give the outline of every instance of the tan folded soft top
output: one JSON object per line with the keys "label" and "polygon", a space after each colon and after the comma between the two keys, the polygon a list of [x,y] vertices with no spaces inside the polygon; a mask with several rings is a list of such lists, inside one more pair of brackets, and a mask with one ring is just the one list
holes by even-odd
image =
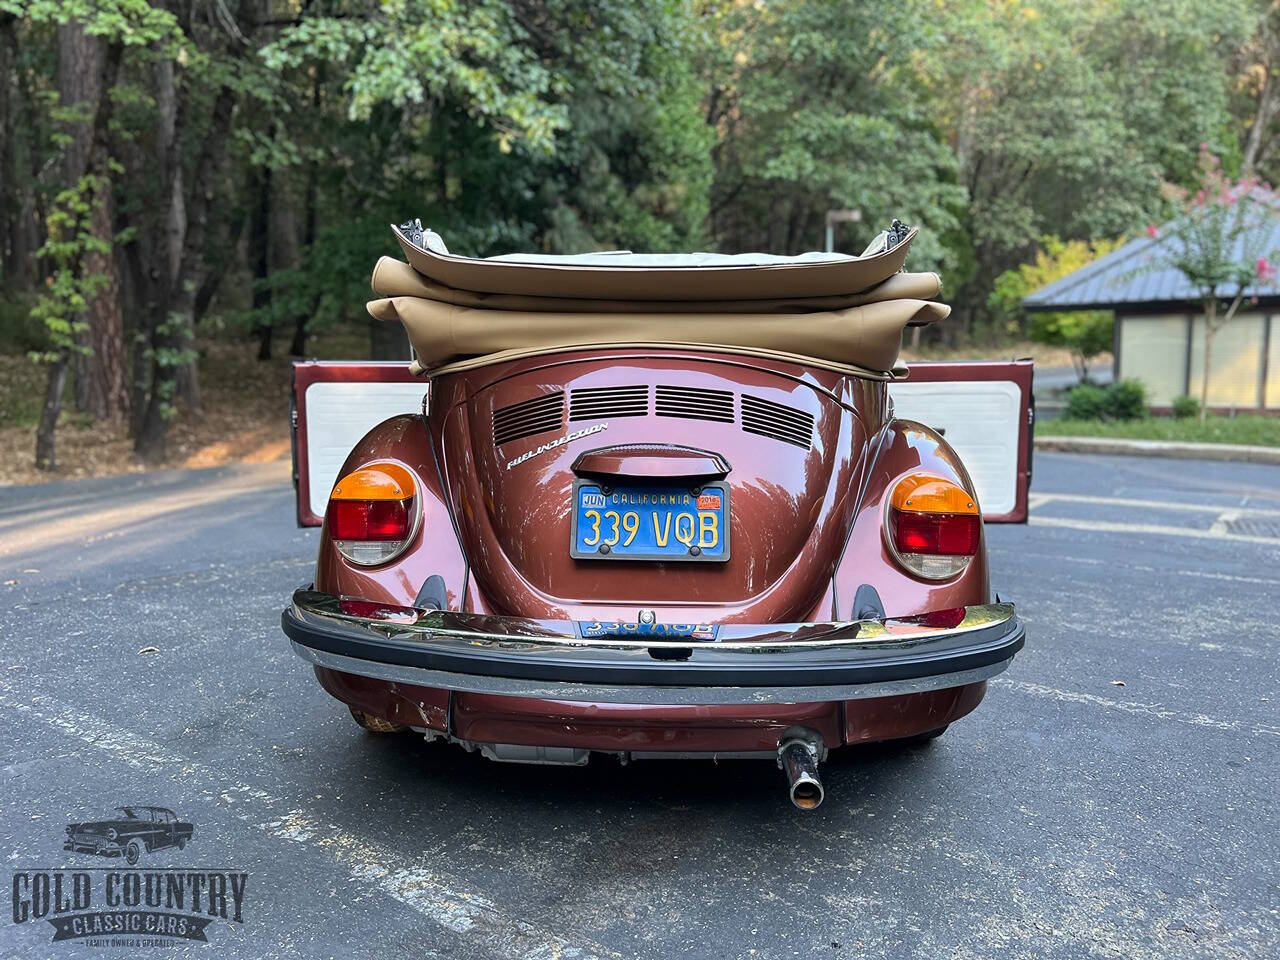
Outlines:
{"label": "tan folded soft top", "polygon": [[416,353],[415,368],[434,374],[527,355],[594,346],[682,345],[781,357],[865,376],[888,378],[894,369],[904,327],[946,318],[950,308],[930,300],[940,292],[937,275],[900,273],[914,230],[895,243],[884,233],[862,257],[823,253],[789,257],[748,254],[639,255],[623,252],[567,257],[528,255],[475,259],[449,254],[438,234],[394,227],[409,264],[383,257],[374,270],[373,289],[384,298],[367,304],[372,317],[402,322]]}

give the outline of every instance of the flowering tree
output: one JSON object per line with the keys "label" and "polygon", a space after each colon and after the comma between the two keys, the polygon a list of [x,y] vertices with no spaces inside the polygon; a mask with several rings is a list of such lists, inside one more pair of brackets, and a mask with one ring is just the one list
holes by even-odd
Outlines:
{"label": "flowering tree", "polygon": [[1206,419],[1212,340],[1217,331],[1230,322],[1245,299],[1247,289],[1256,283],[1267,284],[1275,279],[1277,254],[1268,248],[1280,214],[1280,197],[1266,184],[1251,176],[1235,181],[1224,174],[1218,158],[1202,143],[1199,155],[1200,184],[1194,193],[1174,184],[1165,183],[1161,192],[1177,209],[1176,215],[1161,231],[1151,225],[1147,231],[1152,238],[1163,238],[1150,261],[1140,268],[1144,271],[1172,268],[1178,270],[1199,293],[1204,315],[1203,371],[1200,388],[1200,422]]}

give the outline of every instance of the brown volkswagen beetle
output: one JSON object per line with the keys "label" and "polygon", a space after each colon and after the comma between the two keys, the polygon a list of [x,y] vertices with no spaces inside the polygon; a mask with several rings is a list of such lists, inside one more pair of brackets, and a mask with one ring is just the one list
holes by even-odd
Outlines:
{"label": "brown volkswagen beetle", "polygon": [[902,272],[915,231],[895,223],[862,255],[522,255],[481,259],[451,256],[440,237],[414,221],[394,229],[408,262],[383,257],[374,273],[373,317],[403,324],[416,355],[410,364],[306,363],[295,367],[295,457],[300,523],[323,524],[314,583],[298,590],[283,615],[283,631],[323,685],[371,732],[413,730],[506,761],[578,765],[595,753],[630,760],[684,757],[770,758],[784,770],[792,802],[810,810],[824,799],[818,766],[832,748],[875,741],[932,739],[981,703],[989,679],[1006,668],[1025,641],[1022,623],[989,584],[983,522],[1025,520],[1031,432],[1030,363],[902,365],[898,356],[904,328],[945,318],[936,274]]}

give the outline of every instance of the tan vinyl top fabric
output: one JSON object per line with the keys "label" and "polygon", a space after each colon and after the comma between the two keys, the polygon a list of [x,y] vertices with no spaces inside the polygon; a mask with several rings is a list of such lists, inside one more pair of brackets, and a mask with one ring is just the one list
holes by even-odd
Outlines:
{"label": "tan vinyl top fabric", "polygon": [[940,292],[936,274],[899,272],[915,230],[893,249],[859,257],[822,254],[801,257],[599,254],[573,258],[522,257],[478,260],[450,255],[439,236],[426,230],[427,249],[413,245],[399,229],[395,230],[410,263],[383,257],[374,270],[373,287],[383,297],[367,304],[373,318],[402,322],[416,353],[415,371],[433,374],[563,350],[597,347],[680,346],[779,358],[880,379],[893,377],[904,327],[945,319],[951,308],[931,300]]}
{"label": "tan vinyl top fabric", "polygon": [[409,264],[390,257],[381,257],[375,267],[372,280],[373,290],[383,297],[416,297],[467,307],[534,312],[549,311],[571,313],[635,313],[639,312],[684,313],[796,313],[840,309],[878,301],[903,298],[929,300],[940,294],[940,279],[935,273],[896,273],[872,289],[860,293],[821,297],[797,297],[754,300],[630,300],[532,296],[509,294],[490,294],[452,288],[431,281],[419,273]]}
{"label": "tan vinyl top fabric", "polygon": [[468,258],[447,253],[417,246],[397,226],[392,228],[411,266],[429,281],[446,287],[478,293],[611,300],[679,300],[702,301],[751,300],[840,296],[867,291],[900,271],[917,230],[913,230],[893,248],[860,257],[831,254],[813,254],[798,258],[762,256],[598,254],[590,257]]}
{"label": "tan vinyl top fabric", "polygon": [[912,321],[930,321],[947,316],[947,305],[916,299],[896,299],[837,310],[794,314],[710,313],[606,313],[533,312],[472,308],[416,297],[393,297],[370,302],[369,313],[381,320],[398,319],[404,326],[421,365],[429,369],[465,357],[494,355],[507,351],[625,343],[678,344],[701,343],[803,355],[831,363],[874,371],[891,371],[897,358],[903,329]]}
{"label": "tan vinyl top fabric", "polygon": [[409,370],[414,375],[428,378],[473,370],[488,365],[551,354],[562,354],[572,351],[602,349],[621,349],[650,350],[656,346],[673,350],[687,349],[702,354],[729,354],[737,357],[750,356],[793,363],[803,367],[825,369],[870,380],[888,381],[906,379],[909,372],[907,365],[899,359],[890,371],[876,371],[853,365],[839,363],[785,351],[700,343],[679,343],[616,342],[599,344],[586,344],[569,347],[559,345],[508,350],[493,354],[459,359],[437,367],[426,368],[416,359],[409,364]]}

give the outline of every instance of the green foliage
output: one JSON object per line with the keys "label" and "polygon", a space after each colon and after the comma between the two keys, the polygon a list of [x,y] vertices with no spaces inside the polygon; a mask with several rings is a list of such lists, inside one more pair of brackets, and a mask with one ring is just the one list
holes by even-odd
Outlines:
{"label": "green foliage", "polygon": [[1076,385],[1068,394],[1063,418],[1073,420],[1090,420],[1101,419],[1105,413],[1106,397],[1103,388],[1087,383]]}
{"label": "green foliage", "polygon": [[956,177],[956,158],[938,127],[921,61],[942,50],[948,40],[939,24],[938,5],[927,0],[802,0],[785,4],[708,4],[712,35],[706,71],[714,78],[709,112],[719,137],[712,223],[721,247],[729,250],[762,249],[785,254],[818,248],[822,241],[825,211],[834,208],[859,208],[863,222],[838,234],[838,247],[859,252],[894,216],[924,229],[913,250],[913,267],[951,267],[955,261],[942,239],[957,227],[966,196]]}
{"label": "green foliage", "polygon": [[[1268,247],[1280,212],[1280,197],[1252,176],[1235,180],[1224,173],[1219,158],[1203,143],[1199,152],[1199,179],[1194,192],[1169,181],[1162,186],[1165,197],[1176,206],[1175,216],[1162,228],[1160,241],[1138,272],[1172,268],[1182,273],[1192,287],[1200,291],[1206,301],[1237,296],[1257,280],[1270,280],[1275,274],[1276,251]],[[1157,237],[1154,227],[1148,232]]]}
{"label": "green foliage", "polygon": [[1159,217],[1165,206],[1157,191],[1162,176],[1182,177],[1189,166],[1187,144],[1222,140],[1231,78],[1222,65],[1251,33],[1259,15],[1250,0],[1123,0],[1036,4],[1011,0],[957,0],[938,5],[935,15],[945,40],[921,51],[932,94],[930,106],[955,150],[960,180],[968,193],[960,228],[948,239],[960,268],[947,276],[948,288],[959,301],[959,322],[985,323],[991,284],[998,275],[1029,257],[1038,237],[1049,232],[1072,240],[1116,237]]}
{"label": "green foliage", "polygon": [[1066,420],[1088,420],[1127,421],[1141,419],[1147,416],[1145,387],[1138,380],[1127,379],[1108,384],[1105,388],[1090,384],[1079,384],[1068,393],[1066,406],[1063,415]]}
{"label": "green foliage", "polygon": [[1173,399],[1172,406],[1172,415],[1178,419],[1186,419],[1199,417],[1200,405],[1198,399],[1189,395],[1181,395]]}
{"label": "green foliage", "polygon": [[0,0],[0,10],[35,23],[60,24],[79,22],[84,24],[86,34],[104,38],[132,48],[160,44],[175,52],[181,40],[181,32],[176,17],[162,6],[145,0]]}
{"label": "green foliage", "polygon": [[1145,386],[1139,381],[1132,379],[1122,379],[1109,384],[1104,391],[1103,413],[1107,419],[1126,421],[1144,418],[1147,414]]}
{"label": "green foliage", "polygon": [[1087,375],[1089,363],[1093,358],[1112,349],[1114,334],[1114,315],[1107,311],[1082,311],[1071,313],[1038,313],[1032,315],[1027,327],[1027,333],[1032,342],[1067,347],[1072,351],[1073,361],[1083,377]]}
{"label": "green foliage", "polygon": [[1095,436],[1181,442],[1224,443],[1280,447],[1280,434],[1275,417],[1263,415],[1241,415],[1233,417],[1210,415],[1203,423],[1199,420],[1158,417],[1125,421],[1075,420],[1057,420],[1044,424],[1037,432],[1037,436]]}
{"label": "green foliage", "polygon": [[472,0],[464,3],[445,0],[403,0],[383,5],[374,16],[361,17],[339,8],[330,16],[306,16],[284,30],[258,54],[267,70],[278,75],[322,60],[342,67],[349,120],[367,120],[384,107],[396,108],[410,124],[429,121],[432,103],[456,99],[466,120],[486,125],[499,150],[551,151],[556,134],[567,125],[565,107],[550,101],[556,75],[530,49],[529,38],[512,5],[498,0]]}
{"label": "green foliage", "polygon": [[1005,330],[1010,333],[1024,333],[1034,342],[1069,348],[1082,378],[1087,375],[1088,365],[1092,358],[1113,348],[1114,317],[1109,311],[1085,311],[1026,314],[1022,307],[1023,298],[1046,285],[1117,249],[1124,241],[1064,241],[1055,236],[1041,237],[1041,246],[1033,261],[1004,272],[995,281],[987,303]]}
{"label": "green foliage", "polygon": [[87,327],[82,318],[90,300],[112,281],[108,275],[88,271],[84,266],[89,254],[110,252],[110,244],[93,235],[92,219],[96,206],[105,201],[101,195],[105,182],[92,175],[85,175],[77,185],[58,194],[47,220],[48,239],[39,252],[53,267],[46,286],[36,298],[31,309],[31,319],[44,327],[46,342],[42,349],[30,351],[31,360],[43,363],[52,363],[69,354],[88,351],[80,344],[79,336]]}

